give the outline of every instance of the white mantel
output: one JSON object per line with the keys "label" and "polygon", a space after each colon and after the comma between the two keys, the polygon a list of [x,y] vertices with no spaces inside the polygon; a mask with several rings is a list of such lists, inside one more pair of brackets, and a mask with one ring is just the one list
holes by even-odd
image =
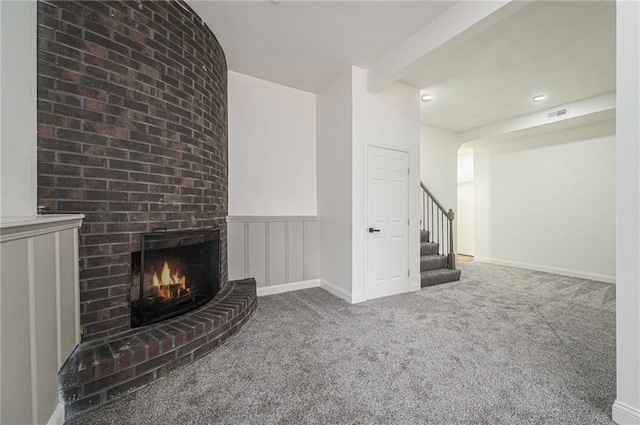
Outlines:
{"label": "white mantel", "polygon": [[18,239],[23,239],[36,236],[80,227],[85,215],[77,214],[71,214],[67,215],[57,214],[53,215],[41,215],[26,217],[0,217],[0,242],[5,242]]}

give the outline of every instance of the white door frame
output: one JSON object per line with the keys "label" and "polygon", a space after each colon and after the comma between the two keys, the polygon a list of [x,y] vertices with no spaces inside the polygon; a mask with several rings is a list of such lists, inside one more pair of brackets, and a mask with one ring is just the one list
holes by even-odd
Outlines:
{"label": "white door frame", "polygon": [[[369,270],[368,223],[369,223],[368,210],[368,191],[369,187],[368,174],[369,169],[368,152],[370,147],[385,149],[405,153],[407,154],[408,166],[411,169],[412,159],[412,153],[410,149],[376,142],[365,142],[365,148],[363,153],[364,159],[364,174],[363,197],[364,203],[363,210],[364,226],[361,231],[364,232],[363,245],[363,277],[364,281],[363,290],[363,297],[362,301],[368,300],[369,288],[369,280],[368,282]],[[409,175],[407,201],[407,220],[409,220],[411,215],[411,176],[415,170],[411,170],[412,171]],[[408,226],[407,242],[406,251],[408,268],[411,269],[410,252],[411,226]],[[408,276],[406,293],[411,290],[411,278]]]}

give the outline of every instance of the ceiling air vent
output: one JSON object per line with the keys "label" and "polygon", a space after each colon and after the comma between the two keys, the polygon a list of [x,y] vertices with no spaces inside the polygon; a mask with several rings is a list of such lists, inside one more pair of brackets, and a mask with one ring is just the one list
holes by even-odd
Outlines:
{"label": "ceiling air vent", "polygon": [[548,118],[552,118],[561,117],[567,115],[568,112],[566,108],[565,108],[563,109],[562,109],[548,113]]}

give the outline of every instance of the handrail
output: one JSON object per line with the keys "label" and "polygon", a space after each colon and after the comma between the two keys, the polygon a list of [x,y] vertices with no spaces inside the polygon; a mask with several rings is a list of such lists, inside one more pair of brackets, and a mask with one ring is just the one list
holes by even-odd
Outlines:
{"label": "handrail", "polygon": [[438,243],[438,255],[447,255],[447,267],[450,269],[455,269],[455,255],[453,237],[453,222],[455,215],[452,209],[446,210],[423,182],[420,182],[422,190],[422,210],[423,214],[422,225],[422,230],[427,232],[427,241]]}
{"label": "handrail", "polygon": [[432,193],[424,184],[422,181],[420,183],[421,187],[429,196],[442,211],[447,211]]}

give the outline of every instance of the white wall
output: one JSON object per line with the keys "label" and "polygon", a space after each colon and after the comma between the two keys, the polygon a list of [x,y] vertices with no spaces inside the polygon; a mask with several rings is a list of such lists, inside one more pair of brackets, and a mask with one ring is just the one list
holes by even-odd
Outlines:
{"label": "white wall", "polygon": [[409,161],[411,172],[409,179],[409,212],[411,225],[409,229],[409,247],[410,289],[420,290],[419,238],[420,202],[420,119],[419,90],[400,83],[393,83],[383,90],[374,94],[367,91],[367,74],[365,70],[353,67],[353,161],[353,296],[355,300],[364,299],[365,266],[365,246],[367,239],[365,184],[365,156],[369,145],[400,148],[409,152]]}
{"label": "white wall", "polygon": [[617,96],[616,192],[616,271],[617,275],[616,296],[616,337],[617,393],[612,415],[613,420],[620,424],[640,424],[640,124],[638,120],[640,113],[640,4],[636,2],[617,1],[617,85],[620,89]]}
{"label": "white wall", "polygon": [[229,216],[317,215],[316,194],[316,94],[301,91],[234,72],[229,72]]}
{"label": "white wall", "polygon": [[457,204],[457,163],[458,159],[457,154],[460,145],[457,134],[425,125],[421,125],[420,136],[421,154],[420,168],[421,166],[421,180],[429,189],[443,206],[447,209],[455,209]]}
{"label": "white wall", "polygon": [[321,286],[351,302],[365,301],[365,260],[366,244],[365,154],[369,145],[402,149],[408,151],[410,166],[413,170],[410,177],[409,208],[411,223],[409,234],[409,264],[411,272],[410,289],[420,290],[419,257],[419,161],[420,155],[419,90],[396,82],[377,94],[367,92],[367,75],[365,70],[352,66],[331,84],[317,95],[317,129],[318,213],[321,219]]}
{"label": "white wall", "polygon": [[469,150],[468,152],[458,154],[458,187],[456,215],[455,219],[457,223],[457,244],[456,249],[457,253],[473,256],[475,255],[475,218],[474,193],[473,151]]}
{"label": "white wall", "polygon": [[321,278],[323,287],[331,289],[344,298],[350,297],[351,291],[352,264],[351,260],[352,252],[352,185],[352,102],[351,93],[352,77],[350,68],[317,94],[317,194],[318,214],[321,219],[320,233],[321,245]]}
{"label": "white wall", "polygon": [[36,132],[37,128],[36,101],[36,1],[0,1],[0,39],[1,43],[0,110],[1,121],[0,142],[0,217],[31,216],[36,214],[37,191]]}
{"label": "white wall", "polygon": [[517,266],[611,282],[615,280],[615,128],[613,120],[474,149],[475,216],[476,220],[475,252],[477,260]]}

